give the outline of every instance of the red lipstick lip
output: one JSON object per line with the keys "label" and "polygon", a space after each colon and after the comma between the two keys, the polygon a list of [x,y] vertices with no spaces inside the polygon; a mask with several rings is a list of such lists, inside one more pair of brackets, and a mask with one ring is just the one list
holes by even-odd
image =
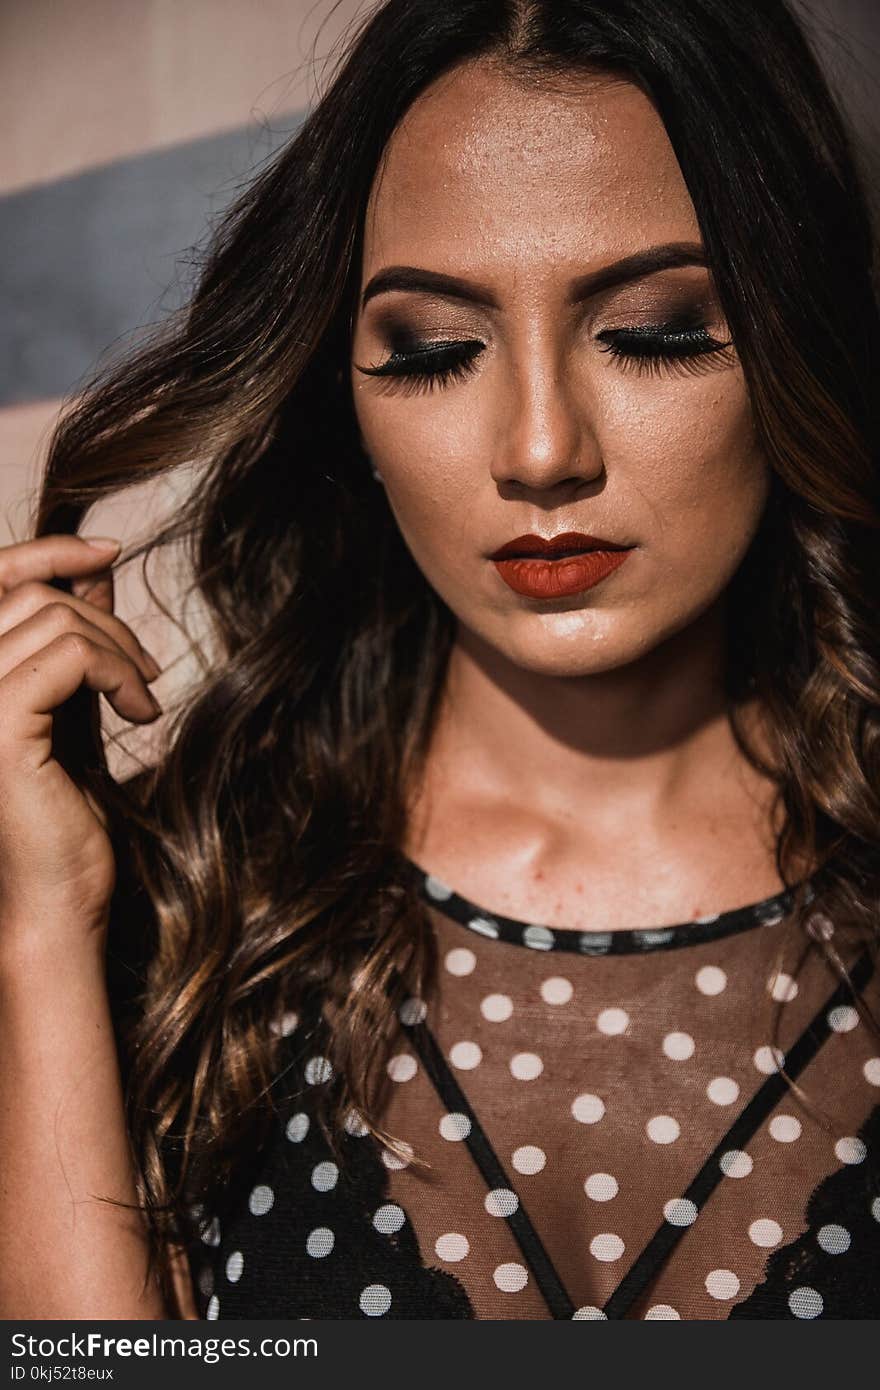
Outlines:
{"label": "red lipstick lip", "polygon": [[581,532],[565,532],[548,539],[532,534],[520,536],[502,546],[490,556],[499,575],[508,587],[523,596],[536,599],[564,598],[586,591],[602,581],[623,563],[634,547],[610,542]]}
{"label": "red lipstick lip", "polygon": [[561,533],[551,538],[544,538],[532,533],[522,535],[504,544],[488,557],[493,560],[512,558],[554,558],[564,552],[583,552],[589,550],[600,550],[607,551],[629,549],[619,544],[607,541],[587,533],[570,531]]}

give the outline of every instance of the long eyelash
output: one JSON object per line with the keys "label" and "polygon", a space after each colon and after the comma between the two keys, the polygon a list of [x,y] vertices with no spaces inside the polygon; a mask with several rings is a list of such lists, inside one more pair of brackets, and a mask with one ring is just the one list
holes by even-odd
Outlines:
{"label": "long eyelash", "polygon": [[[698,375],[732,363],[736,359],[732,342],[718,342],[702,327],[677,328],[670,326],[663,329],[640,327],[608,330],[598,336],[604,340],[599,348],[616,359],[621,369],[643,375]],[[416,346],[405,352],[395,351],[383,363],[356,367],[361,373],[384,380],[384,389],[405,395],[425,394],[468,376],[475,370],[475,360],[486,345],[478,341]]]}
{"label": "long eyelash", "polygon": [[658,376],[663,374],[698,375],[731,364],[736,359],[732,341],[720,342],[710,336],[705,328],[665,329],[635,327],[626,329],[608,330],[598,336],[605,339],[599,350],[611,354],[623,369],[641,374]]}
{"label": "long eyelash", "polygon": [[475,370],[475,360],[485,345],[477,340],[469,342],[419,346],[404,352],[394,352],[382,364],[365,367],[355,365],[363,374],[386,379],[385,388],[404,395],[427,393],[452,381],[465,378]]}

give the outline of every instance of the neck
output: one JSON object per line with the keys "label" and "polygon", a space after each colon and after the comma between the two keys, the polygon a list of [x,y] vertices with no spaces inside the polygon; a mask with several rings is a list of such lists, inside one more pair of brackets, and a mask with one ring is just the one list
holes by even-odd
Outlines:
{"label": "neck", "polygon": [[451,652],[445,688],[429,756],[431,778],[483,802],[527,799],[536,816],[582,820],[588,803],[591,819],[637,813],[642,819],[665,813],[699,781],[704,785],[735,768],[743,773],[745,761],[735,743],[726,713],[723,678],[724,618],[719,605],[687,628],[620,669],[579,677],[548,675],[517,666],[471,631],[460,628]]}

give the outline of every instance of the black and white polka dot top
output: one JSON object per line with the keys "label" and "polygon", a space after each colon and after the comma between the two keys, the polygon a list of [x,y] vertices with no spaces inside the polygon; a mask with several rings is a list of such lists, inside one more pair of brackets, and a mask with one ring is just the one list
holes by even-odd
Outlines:
{"label": "black and white polka dot top", "polygon": [[[640,930],[555,930],[490,913],[411,864],[436,937],[440,970],[430,999],[409,998],[400,1008],[400,1038],[388,1062],[386,1129],[403,1141],[399,1153],[382,1147],[350,1111],[341,1155],[333,1157],[314,1119],[314,1096],[336,1079],[321,1046],[321,1018],[279,1020],[295,1059],[292,1099],[240,1198],[221,1220],[206,1213],[203,1240],[191,1263],[202,1318],[676,1319],[878,1317],[880,1310],[880,1047],[846,984],[838,982],[815,952],[792,974],[803,941],[791,939],[788,893],[685,924]],[[852,948],[852,978],[878,1016],[876,978],[870,957]],[[811,928],[829,937],[834,924],[817,914]]]}

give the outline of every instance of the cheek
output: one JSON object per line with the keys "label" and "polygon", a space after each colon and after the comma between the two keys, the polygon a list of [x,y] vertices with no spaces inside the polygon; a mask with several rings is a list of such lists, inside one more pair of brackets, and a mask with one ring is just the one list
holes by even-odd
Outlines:
{"label": "cheek", "polygon": [[636,386],[614,386],[604,404],[601,444],[609,481],[609,491],[616,499],[623,528],[645,547],[648,559],[660,560],[682,573],[697,569],[730,569],[744,553],[757,525],[766,497],[769,478],[766,463],[757,443],[746,389],[740,371],[727,371],[723,376],[708,374],[703,378],[671,378],[668,384],[645,381]]}
{"label": "cheek", "polygon": [[461,540],[467,517],[479,520],[477,501],[484,512],[486,488],[495,489],[485,468],[491,432],[480,410],[455,407],[438,392],[435,397],[401,404],[399,408],[373,408],[378,402],[363,403],[358,415],[365,445],[381,472],[387,498],[405,540],[427,570],[431,552],[455,564],[453,537]]}

